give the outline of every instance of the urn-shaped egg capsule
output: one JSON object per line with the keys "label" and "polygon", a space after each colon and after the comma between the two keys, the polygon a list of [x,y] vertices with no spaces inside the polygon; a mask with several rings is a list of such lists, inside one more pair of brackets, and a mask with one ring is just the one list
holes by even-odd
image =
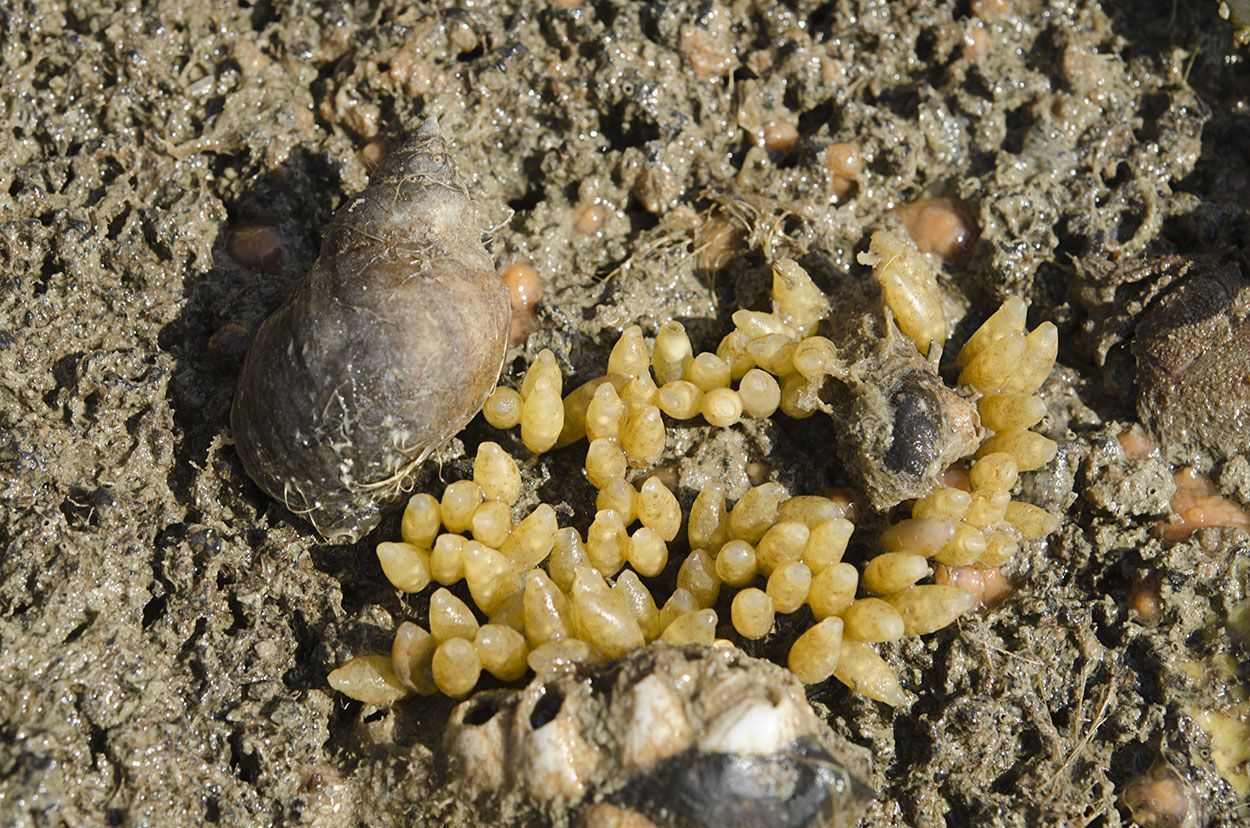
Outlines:
{"label": "urn-shaped egg capsule", "polygon": [[510,316],[509,296],[481,242],[481,227],[436,123],[431,119],[379,166],[366,189],[336,212],[324,238],[318,260],[280,308],[263,323],[246,357],[232,411],[232,427],[239,454],[249,475],[270,495],[310,521],[328,541],[354,541],[376,525],[386,507],[403,496],[405,480],[435,448],[459,431],[479,410],[496,381],[507,345]]}

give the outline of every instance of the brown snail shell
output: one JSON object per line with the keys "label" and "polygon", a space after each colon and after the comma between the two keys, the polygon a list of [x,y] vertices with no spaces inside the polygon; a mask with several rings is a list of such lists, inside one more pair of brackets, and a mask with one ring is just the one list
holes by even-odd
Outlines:
{"label": "brown snail shell", "polygon": [[431,451],[459,431],[476,414],[496,382],[508,342],[510,307],[508,295],[481,241],[481,228],[435,121],[431,119],[380,164],[366,189],[337,211],[325,235],[318,261],[281,307],[262,324],[246,356],[232,410],[232,431],[246,471],[268,494],[308,519],[327,541],[355,541],[378,523],[386,506],[403,495],[409,476]]}

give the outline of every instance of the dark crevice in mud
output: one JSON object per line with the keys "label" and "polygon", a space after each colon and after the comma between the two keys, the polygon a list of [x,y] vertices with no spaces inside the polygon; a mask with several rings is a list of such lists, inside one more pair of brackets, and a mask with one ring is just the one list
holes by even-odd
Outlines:
{"label": "dark crevice in mud", "polygon": [[230,766],[241,781],[254,787],[261,776],[261,760],[259,755],[246,749],[244,745],[244,736],[241,730],[233,730],[227,740],[229,756],[228,761]]}

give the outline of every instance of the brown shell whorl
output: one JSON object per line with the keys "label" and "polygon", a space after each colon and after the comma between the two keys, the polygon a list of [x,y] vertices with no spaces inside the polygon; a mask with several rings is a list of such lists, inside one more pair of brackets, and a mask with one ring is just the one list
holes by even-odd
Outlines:
{"label": "brown shell whorl", "polygon": [[460,430],[477,412],[496,381],[506,348],[510,317],[508,297],[481,242],[481,228],[436,125],[431,119],[379,166],[366,189],[338,211],[326,233],[318,261],[282,306],[262,325],[244,363],[232,413],[232,425],[240,456],[250,476],[270,495],[307,518],[330,541],[351,541],[375,526],[387,504],[402,495],[402,482],[432,450]]}

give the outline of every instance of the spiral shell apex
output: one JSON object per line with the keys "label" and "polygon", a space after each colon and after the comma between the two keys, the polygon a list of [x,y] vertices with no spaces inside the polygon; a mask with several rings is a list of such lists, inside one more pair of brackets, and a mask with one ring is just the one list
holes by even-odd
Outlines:
{"label": "spiral shell apex", "polygon": [[244,362],[231,416],[236,445],[247,472],[268,494],[308,519],[327,541],[355,541],[378,523],[386,507],[404,494],[406,480],[431,451],[459,431],[477,413],[496,382],[507,346],[510,318],[509,297],[481,241],[481,227],[434,119],[429,120],[377,168],[367,188],[335,213],[313,268],[277,311],[262,324]]}

